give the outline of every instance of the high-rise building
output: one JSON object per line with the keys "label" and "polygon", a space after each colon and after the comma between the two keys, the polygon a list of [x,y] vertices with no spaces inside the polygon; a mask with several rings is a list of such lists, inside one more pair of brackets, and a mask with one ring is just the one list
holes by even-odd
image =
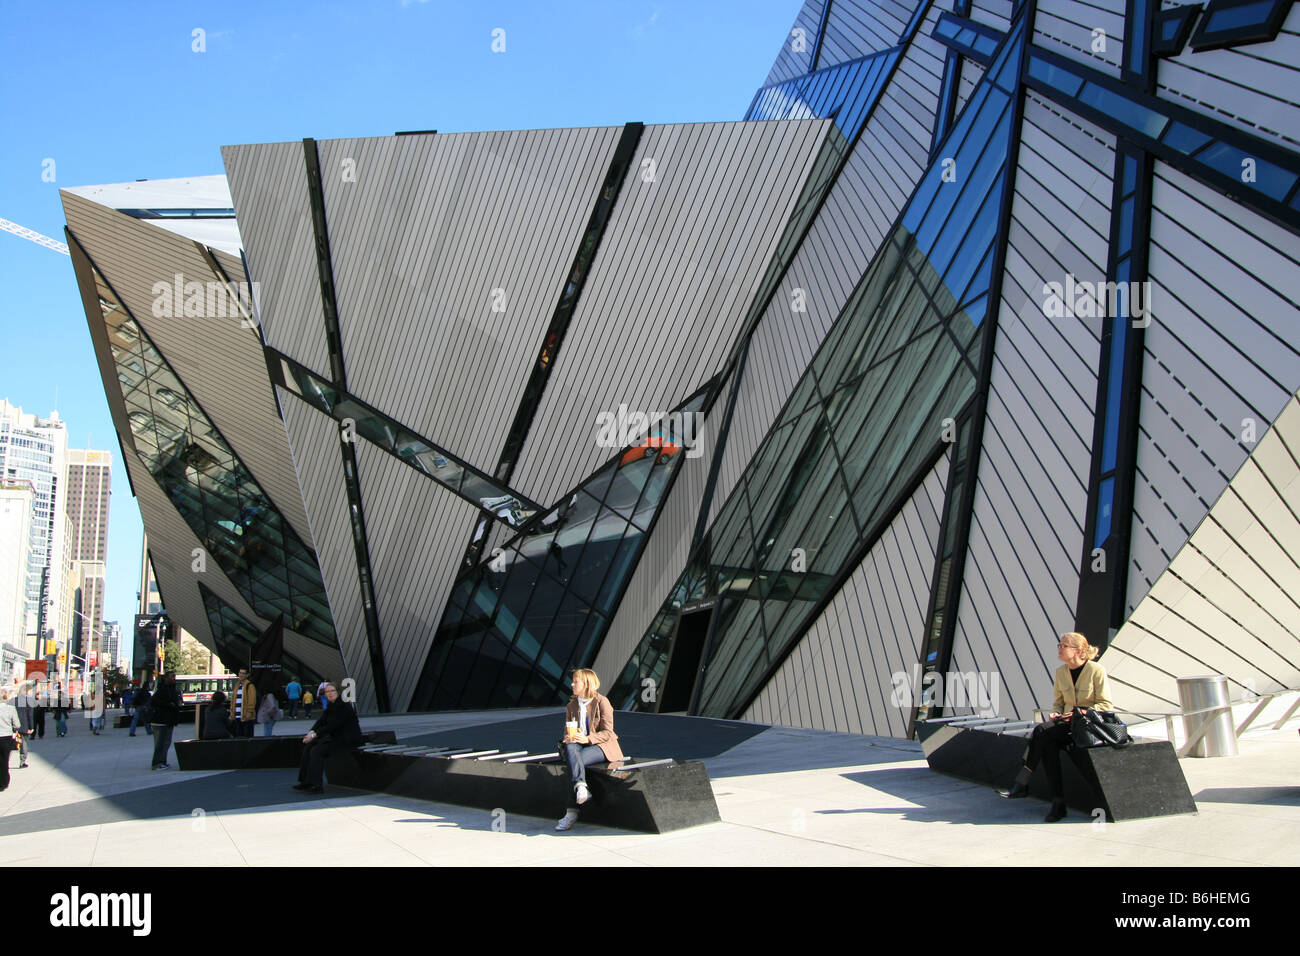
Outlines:
{"label": "high-rise building", "polygon": [[30,532],[25,609],[25,644],[38,650],[37,630],[42,627],[41,640],[67,641],[72,616],[67,602],[68,588],[66,551],[67,519],[65,483],[67,471],[67,427],[55,411],[47,418],[25,413],[6,399],[0,399],[0,481],[26,480],[30,482],[35,492]]}
{"label": "high-rise building", "polygon": [[103,641],[100,650],[100,660],[101,666],[118,666],[125,672],[129,670],[129,662],[123,655],[125,649],[121,640],[122,630],[119,621],[104,621],[103,626]]}
{"label": "high-rise building", "polygon": [[102,633],[111,477],[111,453],[104,451],[69,449],[68,457],[67,508],[72,524],[72,535],[69,541],[70,552],[73,563],[72,576],[80,591],[80,610],[85,617],[79,617],[79,648],[74,648],[74,653],[84,657],[86,651],[100,646],[98,634]]}
{"label": "high-rise building", "polygon": [[24,480],[6,481],[0,480],[0,642],[21,647],[28,645],[26,634],[27,593],[31,539],[31,528],[35,498],[35,488],[32,482]]}
{"label": "high-rise building", "polygon": [[[1221,673],[1240,696],[1300,687],[1296,488],[1300,486],[1300,72],[1300,9],[1288,4],[963,0],[950,9],[922,0],[807,0],[742,121],[343,139],[225,147],[226,180],[64,189],[71,258],[168,614],[232,661],[274,620],[284,620],[287,668],[355,679],[361,708],[403,710],[559,704],[571,668],[594,665],[617,706],[905,737],[919,716],[984,710],[1028,719],[1050,691],[1058,634],[1079,629],[1103,652],[1124,711],[1176,709],[1177,677]],[[192,234],[216,221],[231,227],[218,246]]]}

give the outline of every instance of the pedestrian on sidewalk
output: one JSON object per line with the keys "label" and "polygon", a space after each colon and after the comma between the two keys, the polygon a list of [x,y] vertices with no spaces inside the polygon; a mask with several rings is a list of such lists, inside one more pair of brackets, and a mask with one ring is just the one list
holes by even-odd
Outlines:
{"label": "pedestrian on sidewalk", "polygon": [[144,681],[134,694],[132,700],[135,710],[129,732],[129,736],[136,736],[136,725],[143,725],[149,735],[153,734],[150,723],[149,709],[151,698],[150,682]]}
{"label": "pedestrian on sidewalk", "polygon": [[301,683],[295,678],[286,686],[286,691],[288,702],[288,715],[289,719],[297,719],[297,714],[298,706],[302,696],[303,690]]}
{"label": "pedestrian on sidewalk", "polygon": [[264,727],[263,737],[271,737],[274,723],[283,716],[274,692],[268,691],[264,695],[257,711],[257,723]]}
{"label": "pedestrian on sidewalk", "polygon": [[19,768],[28,767],[28,747],[27,740],[33,733],[33,713],[35,705],[35,699],[30,682],[24,682],[15,700],[15,705],[21,722],[22,730],[18,742],[20,757]]}
{"label": "pedestrian on sidewalk", "polygon": [[168,769],[167,754],[170,747],[175,726],[179,722],[180,702],[175,683],[175,676],[173,672],[167,672],[152,696],[150,703],[151,721],[154,737],[153,770]]}
{"label": "pedestrian on sidewalk", "polygon": [[0,693],[0,791],[6,790],[10,782],[9,765],[10,755],[22,735],[21,721],[13,702],[15,692],[13,686],[6,686]]}
{"label": "pedestrian on sidewalk", "polygon": [[63,686],[59,683],[51,693],[51,704],[57,737],[65,737],[68,731],[67,720],[68,713],[72,706],[72,702]]}
{"label": "pedestrian on sidewalk", "polygon": [[304,714],[307,719],[311,719],[312,715],[312,710],[314,699],[313,693],[309,690],[305,690],[302,698],[304,710]]}
{"label": "pedestrian on sidewalk", "polygon": [[33,710],[33,726],[36,737],[43,739],[45,731],[45,718],[48,705],[49,687],[43,676],[40,676],[36,684],[33,695],[35,702]]}
{"label": "pedestrian on sidewalk", "polygon": [[230,714],[232,725],[236,727],[238,737],[253,738],[258,716],[256,686],[249,680],[247,669],[241,668],[238,672],[236,685],[230,705]]}

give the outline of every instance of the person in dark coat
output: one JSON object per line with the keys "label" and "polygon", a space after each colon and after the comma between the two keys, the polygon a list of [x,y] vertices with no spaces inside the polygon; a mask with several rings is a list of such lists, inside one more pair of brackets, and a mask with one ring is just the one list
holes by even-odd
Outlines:
{"label": "person in dark coat", "polygon": [[222,691],[215,691],[204,716],[202,739],[206,740],[217,739],[229,739],[236,736],[231,725],[228,698]]}
{"label": "person in dark coat", "polygon": [[323,776],[325,760],[334,753],[362,746],[364,740],[355,710],[350,703],[341,700],[336,686],[327,682],[323,687],[323,694],[329,705],[302,741],[305,745],[299,771],[299,781],[293,789],[314,793],[323,793]]}
{"label": "person in dark coat", "polygon": [[150,718],[154,739],[153,770],[168,769],[167,756],[175,726],[179,722],[180,700],[176,686],[174,673],[168,671],[153,694],[150,703]]}

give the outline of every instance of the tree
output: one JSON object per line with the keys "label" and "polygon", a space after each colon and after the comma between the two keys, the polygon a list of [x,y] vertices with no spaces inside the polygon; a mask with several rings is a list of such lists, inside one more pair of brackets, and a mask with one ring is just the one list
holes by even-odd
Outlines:
{"label": "tree", "polygon": [[172,671],[179,674],[187,674],[206,673],[209,661],[209,653],[207,649],[195,643],[182,646],[172,639],[164,642],[164,671]]}
{"label": "tree", "polygon": [[103,668],[105,690],[109,693],[125,693],[129,691],[131,683],[131,677],[114,665]]}

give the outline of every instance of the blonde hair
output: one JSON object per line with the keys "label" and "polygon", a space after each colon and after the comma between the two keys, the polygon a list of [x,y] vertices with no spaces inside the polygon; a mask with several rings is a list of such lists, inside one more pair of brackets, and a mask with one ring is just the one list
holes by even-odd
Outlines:
{"label": "blonde hair", "polygon": [[1077,640],[1077,644],[1072,645],[1079,648],[1082,653],[1083,660],[1088,661],[1095,660],[1100,653],[1100,649],[1091,645],[1083,634],[1076,632],[1069,632],[1061,635],[1060,640],[1063,642],[1069,640]]}
{"label": "blonde hair", "polygon": [[584,668],[575,670],[573,673],[574,678],[580,678],[585,684],[588,694],[595,695],[598,691],[600,687],[600,681],[594,670]]}

